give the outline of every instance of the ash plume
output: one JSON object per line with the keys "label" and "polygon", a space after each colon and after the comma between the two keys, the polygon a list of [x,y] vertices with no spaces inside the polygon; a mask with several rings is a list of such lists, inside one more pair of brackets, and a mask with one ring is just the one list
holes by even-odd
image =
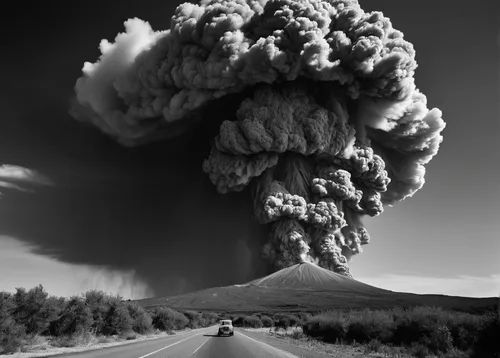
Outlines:
{"label": "ash plume", "polygon": [[[103,39],[100,45],[101,57],[94,63],[86,62],[75,87],[77,98],[70,112],[75,118],[96,126],[125,146],[132,147],[159,140],[168,140],[207,122],[217,127],[210,148],[203,163],[188,163],[203,170],[218,192],[224,194],[250,189],[255,219],[268,227],[270,239],[263,249],[264,256],[278,269],[307,260],[333,271],[349,276],[349,259],[371,240],[362,222],[363,215],[378,216],[386,207],[411,196],[424,185],[425,166],[438,151],[445,125],[439,109],[427,109],[427,99],[416,87],[414,76],[417,67],[414,48],[381,12],[364,12],[355,0],[212,0],[202,0],[199,4],[185,3],[178,6],[166,31],[154,31],[148,23],[136,18],[125,22],[125,32],[118,35],[113,43]],[[207,118],[204,114],[206,107],[216,108],[220,103],[219,118]],[[219,101],[230,97],[237,110],[231,112]]]}

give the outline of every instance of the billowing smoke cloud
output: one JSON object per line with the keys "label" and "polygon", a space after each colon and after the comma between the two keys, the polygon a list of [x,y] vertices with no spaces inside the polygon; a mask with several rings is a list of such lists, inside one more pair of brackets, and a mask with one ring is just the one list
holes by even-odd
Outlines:
{"label": "billowing smoke cloud", "polygon": [[19,166],[13,165],[0,165],[0,187],[17,190],[25,192],[29,192],[33,190],[28,186],[40,186],[53,185],[53,182],[47,177],[42,174],[30,169]]}
{"label": "billowing smoke cloud", "polygon": [[[355,0],[232,0],[202,0],[198,5],[187,3],[178,6],[166,31],[156,32],[144,20],[132,19],[125,22],[126,32],[118,35],[113,43],[103,40],[100,46],[102,56],[94,63],[85,63],[82,76],[76,83],[76,102],[71,112],[77,119],[91,123],[126,146],[135,146],[157,140],[175,137],[201,123],[216,123],[218,129],[204,163],[192,163],[204,171],[219,193],[224,194],[250,188],[254,205],[255,218],[269,229],[270,239],[263,249],[264,254],[277,269],[307,260],[349,276],[348,260],[371,240],[361,220],[364,215],[378,216],[386,206],[411,196],[424,185],[425,166],[437,152],[445,124],[438,109],[427,109],[427,98],[417,89],[413,76],[417,67],[414,48],[381,12],[364,12]],[[203,116],[206,108],[219,106],[220,118]],[[220,101],[229,97],[238,108],[232,113]]]}

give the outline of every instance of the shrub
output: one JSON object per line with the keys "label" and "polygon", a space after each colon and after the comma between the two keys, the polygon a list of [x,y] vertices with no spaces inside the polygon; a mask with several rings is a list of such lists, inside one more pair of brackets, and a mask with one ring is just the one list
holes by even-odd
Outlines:
{"label": "shrub", "polygon": [[23,288],[17,288],[13,298],[15,305],[13,316],[16,322],[22,325],[26,328],[26,333],[31,334],[43,334],[49,327],[51,322],[57,319],[62,309],[61,300],[53,297],[48,298],[48,294],[41,284],[27,291]]}
{"label": "shrub", "polygon": [[109,296],[107,300],[108,309],[104,320],[105,324],[103,329],[103,333],[107,335],[112,335],[119,334],[123,332],[132,330],[132,324],[133,320],[130,316],[128,309],[118,296],[114,297]]}
{"label": "shrub", "polygon": [[477,333],[477,338],[472,348],[472,358],[495,358],[500,356],[500,317],[496,317],[493,315],[489,315],[485,320]]}
{"label": "shrub", "polygon": [[259,328],[263,327],[262,323],[258,316],[254,316],[241,315],[236,317],[233,321],[233,326],[238,327],[255,328]]}
{"label": "shrub", "polygon": [[304,338],[304,333],[299,329],[295,329],[291,334],[291,338],[294,339],[298,340]]}
{"label": "shrub", "polygon": [[140,334],[145,334],[150,332],[153,330],[152,319],[149,314],[145,310],[145,309],[138,304],[134,302],[126,302],[125,305],[128,309],[129,315],[131,318],[132,330]]}
{"label": "shrub", "polygon": [[425,339],[428,348],[434,353],[442,352],[445,353],[453,349],[453,340],[450,332],[447,326],[439,326],[435,332],[432,332],[431,336]]}
{"label": "shrub", "polygon": [[300,321],[301,322],[297,325],[301,325],[313,316],[309,313],[305,312],[300,312],[296,315]]}
{"label": "shrub", "polygon": [[105,320],[109,307],[107,303],[107,296],[104,292],[96,290],[92,290],[85,292],[84,297],[86,305],[88,306],[92,314],[93,321],[92,325],[92,329],[95,334],[101,334],[105,325]]}
{"label": "shrub", "polygon": [[65,335],[71,335],[76,333],[80,333],[88,331],[92,325],[92,314],[89,307],[85,305],[85,301],[82,298],[74,296],[65,302],[63,309],[59,318],[50,324],[50,330],[52,334],[56,336]]}
{"label": "shrub", "polygon": [[400,317],[396,323],[393,339],[394,343],[401,345],[410,345],[413,343],[417,343],[432,335],[431,334],[437,330],[437,323],[433,321],[430,317],[422,316],[415,314],[410,314],[404,317]]}
{"label": "shrub", "polygon": [[496,323],[496,318],[491,312],[480,316],[464,312],[448,311],[439,308],[427,307],[414,307],[414,308],[371,311],[367,310],[359,311],[351,310],[343,312],[339,311],[323,312],[310,317],[303,325],[303,332],[307,335],[333,343],[337,341],[360,342],[364,343],[378,341],[384,345],[383,349],[397,349],[391,345],[396,345],[403,349],[407,347],[412,354],[419,356],[430,354],[448,357],[462,357],[466,354],[474,354],[473,358],[482,358],[494,357],[500,353],[500,324]]}
{"label": "shrub", "polygon": [[474,315],[466,313],[460,313],[455,315],[448,323],[448,325],[455,347],[462,350],[466,350],[471,348],[477,338],[477,332],[479,332],[487,317],[483,316]]}
{"label": "shrub", "polygon": [[12,315],[15,309],[15,304],[12,295],[4,292],[0,292],[0,353],[13,353],[23,348],[23,340],[25,337],[25,328],[23,325],[16,323]]}
{"label": "shrub", "polygon": [[183,313],[188,319],[189,320],[188,327],[192,329],[198,328],[204,325],[201,323],[202,318],[202,314],[198,312],[190,310],[188,311],[184,311]]}
{"label": "shrub", "polygon": [[383,347],[381,342],[377,339],[373,339],[366,345],[366,349],[367,353],[375,352],[377,353],[381,352]]}
{"label": "shrub", "polygon": [[274,322],[272,318],[264,315],[260,317],[260,319],[262,323],[263,327],[264,327],[268,328],[273,326]]}
{"label": "shrub", "polygon": [[311,317],[303,326],[303,330],[304,334],[324,340],[326,342],[333,343],[344,340],[346,331],[345,328],[345,321],[343,317],[339,314],[321,314]]}
{"label": "shrub", "polygon": [[346,340],[350,342],[357,341],[355,342],[364,343],[369,342],[374,339],[378,339],[384,342],[389,342],[392,335],[392,329],[394,324],[392,316],[382,311],[368,311],[367,310],[354,314],[350,317],[350,321],[347,325],[346,334]]}
{"label": "shrub", "polygon": [[205,325],[206,326],[211,326],[217,323],[218,322],[220,318],[218,314],[213,312],[203,312],[202,315],[202,319],[204,319]]}
{"label": "shrub", "polygon": [[290,326],[290,319],[287,317],[280,317],[282,318],[278,318],[274,323],[275,330],[282,328],[283,329],[286,331]]}
{"label": "shrub", "polygon": [[425,345],[421,344],[413,344],[410,350],[410,352],[414,357],[419,358],[428,358],[429,354],[429,350]]}
{"label": "shrub", "polygon": [[[235,317],[232,321],[232,323],[234,327],[243,327],[243,322],[244,316],[241,316],[243,315]],[[223,319],[227,319],[229,318],[225,318]]]}
{"label": "shrub", "polygon": [[258,328],[262,328],[264,326],[258,316],[246,316],[243,321],[244,327]]}
{"label": "shrub", "polygon": [[301,326],[303,324],[303,320],[295,315],[289,314],[278,313],[273,316],[274,320],[278,323],[278,327],[281,324],[278,322],[282,322],[286,327],[285,330],[289,327]]}
{"label": "shrub", "polygon": [[137,338],[137,333],[132,330],[128,330],[120,333],[119,337],[122,339],[129,340],[133,340]]}
{"label": "shrub", "polygon": [[154,327],[163,331],[167,331],[184,329],[188,325],[189,321],[185,315],[170,308],[164,307],[156,307],[152,313],[152,322]]}

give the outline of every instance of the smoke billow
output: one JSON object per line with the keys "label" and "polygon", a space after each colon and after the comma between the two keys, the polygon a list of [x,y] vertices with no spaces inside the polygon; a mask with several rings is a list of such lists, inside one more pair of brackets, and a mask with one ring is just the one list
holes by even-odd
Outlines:
{"label": "smoke billow", "polygon": [[[413,77],[417,66],[414,48],[381,12],[364,12],[355,0],[202,0],[198,5],[187,3],[178,6],[166,31],[153,31],[148,23],[138,19],[125,21],[126,32],[118,35],[113,43],[103,40],[100,45],[101,57],[94,63],[85,63],[82,76],[76,83],[76,100],[71,112],[75,118],[93,124],[125,146],[133,146],[176,137],[202,123],[215,123],[217,130],[204,163],[191,163],[204,171],[219,193],[224,194],[249,188],[252,195],[255,219],[269,228],[270,239],[263,249],[264,256],[278,269],[306,260],[349,276],[348,260],[371,240],[361,220],[364,215],[376,216],[382,213],[384,207],[411,196],[424,185],[425,166],[437,152],[442,139],[441,132],[445,126],[440,110],[427,108],[427,99],[416,87]],[[219,101],[229,97],[238,110],[231,112]],[[205,108],[218,108],[219,118],[207,118]]]}

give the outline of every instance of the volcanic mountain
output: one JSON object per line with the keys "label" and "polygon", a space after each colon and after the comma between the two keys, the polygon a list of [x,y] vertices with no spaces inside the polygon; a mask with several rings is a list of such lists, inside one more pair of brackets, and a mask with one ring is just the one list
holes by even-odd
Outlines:
{"label": "volcanic mountain", "polygon": [[423,295],[395,292],[374,287],[345,276],[329,271],[311,263],[303,262],[281,270],[269,275],[244,284],[212,288],[176,296],[144,299],[136,301],[146,308],[152,308],[156,306],[165,306],[181,310],[240,312],[306,311],[310,312],[328,309],[391,308],[398,306],[406,307],[419,305],[438,306],[448,309],[454,309],[475,312],[495,309],[496,298],[472,298],[437,295]]}
{"label": "volcanic mountain", "polygon": [[283,269],[263,278],[257,279],[243,285],[239,285],[239,287],[256,287],[272,289],[301,290],[306,290],[338,292],[355,292],[369,294],[381,294],[389,292],[360,282],[353,279],[328,270],[314,264],[306,262],[303,262]]}

